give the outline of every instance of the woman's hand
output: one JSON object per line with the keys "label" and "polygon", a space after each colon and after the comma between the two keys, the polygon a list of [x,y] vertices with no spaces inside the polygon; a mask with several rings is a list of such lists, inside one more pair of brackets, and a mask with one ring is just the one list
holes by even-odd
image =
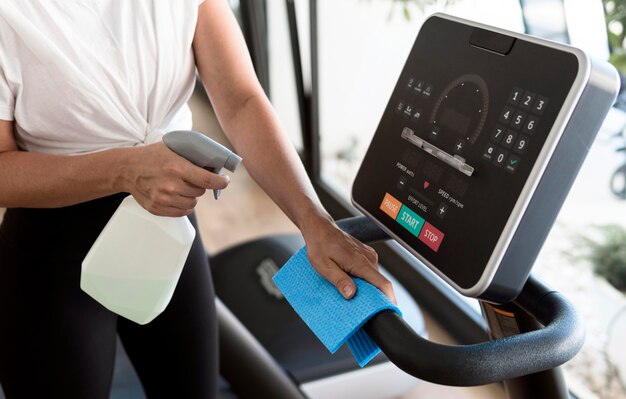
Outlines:
{"label": "woman's hand", "polygon": [[340,230],[330,217],[318,216],[315,221],[302,229],[307,246],[307,255],[312,265],[319,274],[333,284],[346,299],[350,299],[356,294],[356,287],[350,275],[364,279],[378,288],[396,304],[396,299],[391,282],[378,271],[378,255],[373,249]]}
{"label": "woman's hand", "polygon": [[151,145],[133,148],[119,182],[119,191],[130,192],[140,205],[153,214],[161,216],[182,216],[189,215],[197,204],[198,198],[204,194],[207,189],[222,189],[226,188],[230,180],[228,176],[215,174],[194,165],[168,148],[162,141]]}
{"label": "woman's hand", "polygon": [[372,249],[339,230],[323,209],[291,141],[282,127],[278,118],[256,77],[246,44],[235,17],[227,2],[221,1],[205,1],[199,8],[198,19],[193,44],[194,54],[199,74],[227,136],[239,154],[245,159],[248,172],[301,230],[307,244],[308,257],[317,272],[331,282],[347,299],[354,296],[356,288],[349,274],[366,280],[380,289],[393,301],[394,295],[390,282],[377,271],[377,255]]}

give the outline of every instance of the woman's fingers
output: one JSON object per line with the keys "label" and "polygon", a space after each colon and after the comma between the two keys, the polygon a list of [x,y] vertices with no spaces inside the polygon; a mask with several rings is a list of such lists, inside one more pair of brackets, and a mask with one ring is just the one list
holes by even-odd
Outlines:
{"label": "woman's fingers", "polygon": [[200,197],[205,194],[206,190],[206,189],[194,185],[188,182],[184,181],[183,180],[182,185],[182,186],[180,190],[180,195],[188,197],[193,197],[195,198]]}
{"label": "woman's fingers", "polygon": [[365,280],[372,284],[385,294],[389,299],[396,303],[396,299],[391,282],[379,272],[378,259],[378,255],[373,249],[350,236],[344,234],[346,241],[333,255],[336,263],[341,266],[343,270],[351,275]]}
{"label": "woman's fingers", "polygon": [[349,299],[353,297],[356,292],[356,286],[350,276],[358,277],[372,284],[385,294],[390,300],[396,303],[396,299],[391,282],[378,271],[378,256],[373,249],[341,231],[334,225],[327,226],[307,231],[307,254],[315,270],[337,288],[344,298]]}
{"label": "woman's fingers", "polygon": [[351,299],[356,292],[356,286],[352,278],[330,259],[319,258],[317,259],[310,259],[312,264],[318,273],[336,287],[336,288],[345,299]]}
{"label": "woman's fingers", "polygon": [[130,187],[130,192],[145,209],[154,214],[162,216],[179,216],[191,214],[199,198],[209,189],[223,189],[227,187],[230,181],[229,176],[217,174],[196,166],[184,158],[171,151],[162,142],[137,149],[140,155],[135,158],[136,162],[129,169],[131,173],[127,180],[131,182]]}
{"label": "woman's fingers", "polygon": [[363,255],[361,256],[357,255],[352,258],[352,260],[345,263],[347,265],[347,271],[353,276],[366,280],[383,292],[389,299],[396,303],[396,299],[391,282],[378,271],[377,262],[375,267],[372,263],[372,260],[367,258]]}
{"label": "woman's fingers", "polygon": [[217,189],[221,190],[226,188],[230,181],[230,177],[226,175],[217,174],[196,166],[185,160],[186,164],[180,165],[183,167],[180,176],[184,181],[198,187],[205,189]]}
{"label": "woman's fingers", "polygon": [[191,214],[198,202],[198,198],[192,197],[176,196],[178,197],[164,196],[146,196],[138,193],[133,195],[138,202],[148,211],[153,214],[159,216],[177,217],[184,216]]}

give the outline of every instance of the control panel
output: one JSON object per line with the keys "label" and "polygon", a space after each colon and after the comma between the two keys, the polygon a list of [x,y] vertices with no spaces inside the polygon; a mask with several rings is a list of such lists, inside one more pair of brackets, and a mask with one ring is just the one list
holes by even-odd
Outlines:
{"label": "control panel", "polygon": [[435,15],[425,22],[417,38],[364,159],[353,187],[353,202],[375,220],[428,266],[466,295],[478,296],[488,289],[519,223],[567,122],[565,115],[571,113],[584,86],[581,82],[585,73],[584,56],[564,46],[498,30],[443,15]]}

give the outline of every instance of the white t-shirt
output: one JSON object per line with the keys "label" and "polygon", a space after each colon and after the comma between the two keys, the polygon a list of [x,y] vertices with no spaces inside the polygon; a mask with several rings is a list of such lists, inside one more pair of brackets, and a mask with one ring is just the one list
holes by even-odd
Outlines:
{"label": "white t-shirt", "polygon": [[163,133],[170,130],[191,128],[191,114],[187,104],[195,83],[195,62],[192,50],[192,42],[197,21],[198,7],[202,0],[0,0],[0,120],[15,120],[17,145],[22,150],[60,154],[79,154],[111,148],[153,143],[160,140]]}

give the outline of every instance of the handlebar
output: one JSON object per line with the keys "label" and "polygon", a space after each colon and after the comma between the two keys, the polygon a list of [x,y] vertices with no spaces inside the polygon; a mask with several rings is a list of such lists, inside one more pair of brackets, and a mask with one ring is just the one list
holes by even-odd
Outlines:
{"label": "handlebar", "polygon": [[[395,312],[384,311],[376,315],[365,324],[365,330],[392,362],[406,372],[418,378],[440,384],[459,386],[476,386],[506,380],[554,368],[568,361],[578,353],[584,341],[584,329],[580,318],[571,303],[559,293],[551,289],[531,275],[518,298],[513,303],[533,317],[545,327],[540,329],[482,343],[467,345],[447,345],[435,343],[421,337]],[[360,216],[337,221],[340,228],[361,241],[368,243],[389,239],[388,235],[366,216]]]}

